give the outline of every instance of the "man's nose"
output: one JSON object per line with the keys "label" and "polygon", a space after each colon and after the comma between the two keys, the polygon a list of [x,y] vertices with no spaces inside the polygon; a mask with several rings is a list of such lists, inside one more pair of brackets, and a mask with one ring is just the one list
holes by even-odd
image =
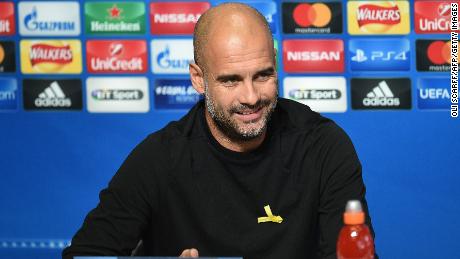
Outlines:
{"label": "man's nose", "polygon": [[239,99],[241,104],[251,105],[255,105],[259,100],[259,94],[258,90],[254,85],[251,79],[243,82],[243,86],[241,90],[240,97]]}

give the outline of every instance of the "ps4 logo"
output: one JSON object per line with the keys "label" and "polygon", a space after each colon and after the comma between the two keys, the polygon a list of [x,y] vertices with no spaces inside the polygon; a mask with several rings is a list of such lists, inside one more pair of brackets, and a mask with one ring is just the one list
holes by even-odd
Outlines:
{"label": "ps4 logo", "polygon": [[387,39],[383,40],[377,39],[367,40],[351,40],[349,45],[350,55],[351,56],[350,65],[351,70],[358,71],[406,71],[410,69],[410,45],[408,40],[404,39]]}
{"label": "ps4 logo", "polygon": [[372,61],[384,61],[401,60],[403,61],[408,60],[407,53],[408,52],[402,51],[403,52],[389,51],[371,51],[371,53],[367,55],[366,55],[365,51],[361,49],[357,49],[356,51],[356,55],[351,58],[352,61],[359,62],[359,63],[364,62],[369,60]]}

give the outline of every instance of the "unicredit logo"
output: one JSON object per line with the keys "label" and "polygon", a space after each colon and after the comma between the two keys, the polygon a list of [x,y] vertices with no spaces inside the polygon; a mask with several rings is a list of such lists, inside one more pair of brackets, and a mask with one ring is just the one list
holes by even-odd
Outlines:
{"label": "unicredit logo", "polygon": [[112,41],[103,40],[99,41],[87,41],[87,59],[89,72],[96,73],[123,72],[129,73],[146,72],[147,68],[146,66],[147,58],[147,50],[145,41],[139,40],[128,40]]}
{"label": "unicredit logo", "polygon": [[48,63],[67,64],[72,62],[73,55],[70,46],[56,46],[44,44],[36,44],[31,46],[30,52],[30,56],[29,56],[32,66],[42,63]]}
{"label": "unicredit logo", "polygon": [[444,42],[446,41],[434,41],[428,46],[427,51],[427,56],[430,61],[434,64],[439,65],[450,64],[451,62],[450,56],[451,54],[451,43],[450,41]]}
{"label": "unicredit logo", "polygon": [[432,2],[415,2],[415,29],[417,33],[445,33],[450,31],[451,7],[450,2]]}
{"label": "unicredit logo", "polygon": [[326,4],[322,3],[315,3],[313,4],[303,3],[294,8],[293,15],[294,20],[298,26],[307,27],[312,26],[319,27],[323,27],[329,24],[331,20],[332,14],[330,8]]}
{"label": "unicredit logo", "polygon": [[369,24],[380,24],[393,25],[397,24],[401,22],[401,15],[398,6],[386,7],[380,6],[378,5],[366,4],[358,7],[357,14],[357,19],[359,27]]}
{"label": "unicredit logo", "polygon": [[286,72],[342,72],[344,68],[343,41],[339,40],[285,40],[283,43],[283,57],[284,67]]}
{"label": "unicredit logo", "polygon": [[179,3],[169,2],[171,3],[164,2],[162,3],[150,3],[151,27],[151,32],[154,34],[192,34],[196,23],[200,17],[206,10],[210,8],[210,4],[207,2],[183,2]]}

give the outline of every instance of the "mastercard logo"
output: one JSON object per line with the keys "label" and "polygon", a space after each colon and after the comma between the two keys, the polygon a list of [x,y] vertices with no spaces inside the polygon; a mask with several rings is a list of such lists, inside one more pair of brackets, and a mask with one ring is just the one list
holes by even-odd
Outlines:
{"label": "mastercard logo", "polygon": [[308,27],[312,26],[317,27],[324,27],[330,23],[332,17],[332,13],[330,9],[326,4],[322,3],[316,3],[312,4],[304,3],[298,5],[293,12],[293,18],[297,25],[304,27]]}
{"label": "mastercard logo", "polygon": [[0,64],[2,64],[5,58],[5,51],[1,44],[0,45]]}
{"label": "mastercard logo", "polygon": [[427,56],[430,62],[437,65],[450,64],[451,62],[450,56],[451,54],[451,41],[446,42],[444,41],[434,41],[428,46],[427,51]]}

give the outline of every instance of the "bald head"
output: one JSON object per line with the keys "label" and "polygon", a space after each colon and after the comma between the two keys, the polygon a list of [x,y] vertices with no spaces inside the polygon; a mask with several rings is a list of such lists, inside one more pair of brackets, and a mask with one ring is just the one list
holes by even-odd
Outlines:
{"label": "bald head", "polygon": [[195,63],[204,70],[207,68],[206,55],[206,46],[211,43],[224,44],[244,44],[244,42],[234,42],[243,39],[257,36],[266,38],[273,50],[273,38],[268,24],[264,16],[255,9],[247,5],[240,3],[224,3],[206,11],[200,18],[195,26],[193,43],[194,47],[194,55]]}

